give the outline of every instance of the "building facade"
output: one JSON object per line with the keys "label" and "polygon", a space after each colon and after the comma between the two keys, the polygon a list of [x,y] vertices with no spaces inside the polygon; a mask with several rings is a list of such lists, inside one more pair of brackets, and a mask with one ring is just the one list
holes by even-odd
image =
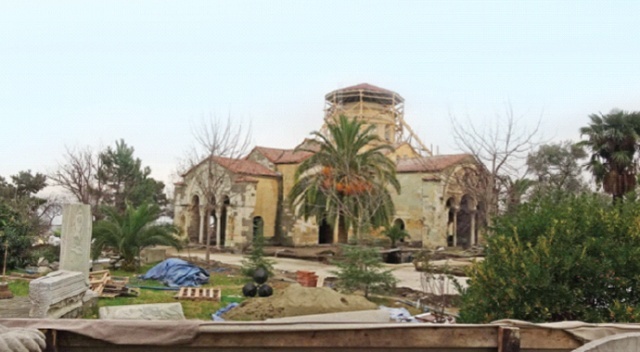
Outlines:
{"label": "building facade", "polygon": [[[469,154],[433,155],[404,120],[404,99],[396,93],[367,83],[332,91],[325,96],[325,120],[318,130],[325,132],[327,123],[343,115],[363,121],[367,125],[375,125],[374,130],[381,140],[395,147],[395,151],[387,155],[396,163],[401,190],[400,194],[392,193],[395,206],[394,224],[406,230],[411,237],[407,241],[418,243],[425,247],[446,246],[468,246],[478,243],[484,220],[483,204],[477,201],[469,181],[482,166]],[[175,223],[192,242],[206,243],[208,233],[211,241],[221,247],[241,247],[249,244],[258,233],[278,244],[300,246],[337,242],[337,229],[326,223],[312,218],[308,220],[297,218],[288,206],[287,196],[294,183],[294,176],[299,164],[312,155],[310,152],[257,146],[243,159],[213,158],[205,160],[184,174],[182,181],[175,185]],[[215,196],[208,193],[205,181],[212,178],[202,176],[215,174],[219,190]],[[303,140],[302,145],[313,145],[311,140]]]}

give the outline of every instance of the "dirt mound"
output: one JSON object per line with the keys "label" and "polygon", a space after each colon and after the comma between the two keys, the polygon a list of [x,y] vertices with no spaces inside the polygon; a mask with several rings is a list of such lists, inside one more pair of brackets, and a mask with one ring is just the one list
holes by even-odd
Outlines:
{"label": "dirt mound", "polygon": [[222,317],[227,320],[264,320],[270,318],[275,318],[315,314],[342,312],[376,309],[377,305],[358,295],[344,295],[325,287],[311,288],[298,285],[292,285],[285,289],[277,292],[273,296],[266,298],[256,298],[250,299],[244,302],[238,307],[233,309]]}

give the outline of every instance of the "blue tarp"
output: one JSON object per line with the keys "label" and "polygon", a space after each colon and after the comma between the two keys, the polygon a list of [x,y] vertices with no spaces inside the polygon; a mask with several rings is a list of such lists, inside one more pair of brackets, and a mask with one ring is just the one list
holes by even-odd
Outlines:
{"label": "blue tarp", "polygon": [[225,307],[219,309],[216,313],[212,314],[212,320],[217,321],[226,321],[221,316],[230,310],[240,305],[236,302],[231,302],[233,303],[230,303]]}
{"label": "blue tarp", "polygon": [[206,270],[188,262],[177,258],[171,258],[163,261],[158,264],[151,269],[144,275],[141,278],[146,280],[151,279],[159,280],[164,284],[171,287],[199,286],[208,283],[209,279],[209,274]]}

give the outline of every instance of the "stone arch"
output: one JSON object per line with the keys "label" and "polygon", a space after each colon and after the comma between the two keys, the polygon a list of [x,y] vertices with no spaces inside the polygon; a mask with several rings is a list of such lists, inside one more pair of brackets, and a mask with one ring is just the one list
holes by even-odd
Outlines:
{"label": "stone arch", "polygon": [[200,233],[200,226],[201,222],[200,213],[200,197],[197,195],[193,195],[190,202],[189,211],[189,219],[187,227],[187,235],[190,243],[196,243],[201,242]]}
{"label": "stone arch", "polygon": [[472,242],[475,232],[474,220],[475,214],[475,206],[473,198],[470,195],[466,194],[461,199],[459,208],[456,217],[456,229],[455,233],[456,239],[456,245],[465,248],[467,248],[473,244]]}
{"label": "stone arch", "polygon": [[334,233],[332,226],[330,225],[325,217],[323,217],[320,222],[318,228],[318,243],[321,244],[329,244],[333,243],[333,231]]}

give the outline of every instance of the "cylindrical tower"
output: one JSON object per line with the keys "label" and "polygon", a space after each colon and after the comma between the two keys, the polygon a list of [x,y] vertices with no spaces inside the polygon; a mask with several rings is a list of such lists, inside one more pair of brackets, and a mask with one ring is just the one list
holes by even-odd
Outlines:
{"label": "cylindrical tower", "polygon": [[325,122],[335,120],[341,115],[358,119],[366,124],[375,126],[375,131],[381,140],[391,144],[395,144],[397,140],[397,134],[402,132],[402,125],[401,123],[404,106],[404,99],[398,94],[394,92],[368,84],[365,83],[341,89],[328,93],[325,97]]}
{"label": "cylindrical tower", "polygon": [[403,143],[408,143],[419,153],[423,155],[431,155],[431,151],[425,146],[404,120],[404,99],[398,93],[368,84],[364,83],[336,90],[325,95],[325,124],[321,130],[326,133],[326,122],[334,121],[341,115],[358,119],[368,125],[375,125],[374,130],[381,140],[392,145],[399,145]]}

